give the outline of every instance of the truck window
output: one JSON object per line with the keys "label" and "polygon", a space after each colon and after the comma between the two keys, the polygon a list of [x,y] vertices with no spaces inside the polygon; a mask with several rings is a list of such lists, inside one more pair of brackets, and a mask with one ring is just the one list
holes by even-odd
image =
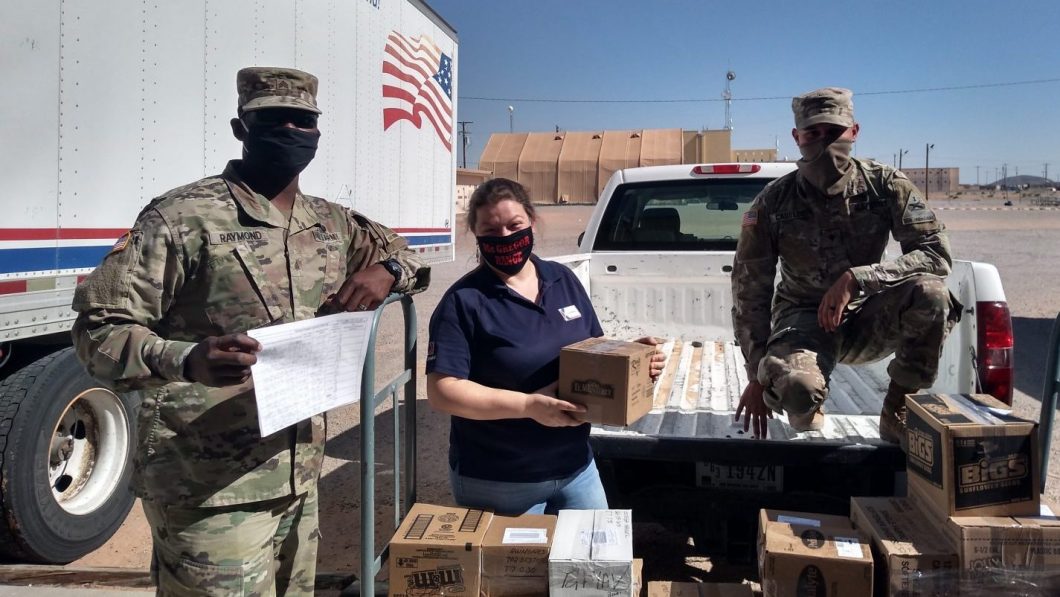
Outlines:
{"label": "truck window", "polygon": [[592,250],[632,251],[649,250],[676,251],[735,250],[740,231],[742,217],[756,196],[773,179],[767,178],[721,179],[716,178],[705,179],[632,183],[619,186],[609,201]]}

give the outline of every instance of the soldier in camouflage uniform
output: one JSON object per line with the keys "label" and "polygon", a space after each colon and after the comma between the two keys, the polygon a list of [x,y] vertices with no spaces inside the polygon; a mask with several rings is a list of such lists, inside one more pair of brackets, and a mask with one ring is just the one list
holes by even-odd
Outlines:
{"label": "soldier in camouflage uniform", "polygon": [[[828,87],[792,99],[796,128],[791,131],[802,155],[797,171],[775,180],[757,197],[743,218],[732,278],[734,329],[747,363],[748,381],[735,417],[744,413],[744,429],[753,423],[755,436],[765,438],[770,411],[787,412],[789,424],[797,431],[821,429],[830,375],[837,363],[869,363],[896,354],[888,369],[891,380],[880,417],[880,435],[886,442],[904,442],[904,396],[933,385],[944,339],[960,313],[960,306],[944,284],[953,262],[943,226],[906,175],[883,164],[851,157],[851,148],[860,128],[854,120],[851,91]],[[882,261],[890,234],[901,244],[902,255],[890,261]],[[774,279],[779,261],[780,280],[774,293]]]}
{"label": "soldier in camouflage uniform", "polygon": [[140,389],[143,396],[135,461],[135,484],[153,533],[155,577],[162,595],[312,595],[318,541],[317,490],[326,433],[325,418],[319,415],[268,436],[260,436],[251,368],[260,345],[244,332],[253,328],[304,319],[329,311],[374,309],[390,291],[414,293],[426,288],[430,273],[396,233],[342,206],[300,193],[298,176],[314,156],[320,134],[317,126],[316,77],[291,68],[246,68],[237,73],[238,117],[231,120],[233,133],[244,145],[244,159],[231,161],[222,173],[171,191],[152,201],[93,273],[78,287],[73,306],[79,313],[73,335],[79,357],[94,377],[121,390]]}

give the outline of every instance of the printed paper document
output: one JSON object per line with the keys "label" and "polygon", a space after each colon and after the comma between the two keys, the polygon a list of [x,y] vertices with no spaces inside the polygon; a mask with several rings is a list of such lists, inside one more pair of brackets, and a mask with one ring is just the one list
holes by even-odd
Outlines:
{"label": "printed paper document", "polygon": [[362,374],[373,316],[372,312],[348,312],[247,331],[248,335],[260,342],[263,348],[257,355],[257,362],[252,368],[261,434],[265,436],[327,410],[358,401],[360,397]]}

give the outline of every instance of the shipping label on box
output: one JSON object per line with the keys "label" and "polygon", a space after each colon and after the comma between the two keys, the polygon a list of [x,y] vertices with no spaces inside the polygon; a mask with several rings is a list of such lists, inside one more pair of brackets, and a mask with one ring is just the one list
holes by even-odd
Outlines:
{"label": "shipping label on box", "polygon": [[560,510],[552,547],[549,557],[549,596],[554,597],[633,597],[636,583],[632,550],[632,523],[630,510]]}
{"label": "shipping label on box", "polygon": [[558,518],[554,515],[524,515],[512,517],[495,515],[484,538],[482,546],[482,565],[481,596],[486,597],[532,597],[548,594],[548,560]]}
{"label": "shipping label on box", "polygon": [[415,504],[396,531],[390,543],[389,568],[389,596],[394,597],[420,597],[428,595],[457,595],[469,597],[478,597],[480,590],[480,562],[482,541],[492,517],[491,513],[479,510],[423,504]]}
{"label": "shipping label on box", "polygon": [[1037,513],[1039,504],[1038,430],[1035,423],[1011,416],[1006,405],[986,395],[958,395],[921,394],[908,397],[907,435],[909,446],[907,457],[910,491],[922,494],[931,511],[941,520],[949,516],[1016,515]]}
{"label": "shipping label on box", "polygon": [[561,349],[558,396],[562,399],[586,406],[587,412],[580,417],[592,423],[623,426],[631,424],[652,409],[654,386],[650,376],[650,362],[656,348],[644,344],[599,338],[591,338],[570,345]]}
{"label": "shipping label on box", "polygon": [[844,517],[806,513],[764,510],[760,511],[758,548],[760,577],[764,597],[838,597],[871,595],[873,584],[873,561],[867,540]]}
{"label": "shipping label on box", "polygon": [[851,519],[855,527],[870,537],[876,562],[875,583],[877,596],[926,597],[941,597],[949,594],[947,587],[956,578],[959,565],[955,549],[919,511],[912,501],[904,498],[882,497],[853,497],[851,501]]}

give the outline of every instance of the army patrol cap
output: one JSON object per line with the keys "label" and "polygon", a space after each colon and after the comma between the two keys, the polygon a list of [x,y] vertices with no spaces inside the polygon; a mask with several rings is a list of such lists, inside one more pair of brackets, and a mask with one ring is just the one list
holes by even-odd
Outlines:
{"label": "army patrol cap", "polygon": [[246,112],[269,108],[292,108],[306,110],[318,114],[322,111],[317,107],[316,100],[318,85],[317,77],[297,69],[277,67],[248,67],[240,70],[237,75],[238,109],[239,114]]}
{"label": "army patrol cap", "polygon": [[848,89],[833,87],[826,87],[797,96],[792,99],[792,108],[794,115],[796,128],[802,130],[821,123],[835,124],[846,127],[852,127],[854,123],[852,92]]}

